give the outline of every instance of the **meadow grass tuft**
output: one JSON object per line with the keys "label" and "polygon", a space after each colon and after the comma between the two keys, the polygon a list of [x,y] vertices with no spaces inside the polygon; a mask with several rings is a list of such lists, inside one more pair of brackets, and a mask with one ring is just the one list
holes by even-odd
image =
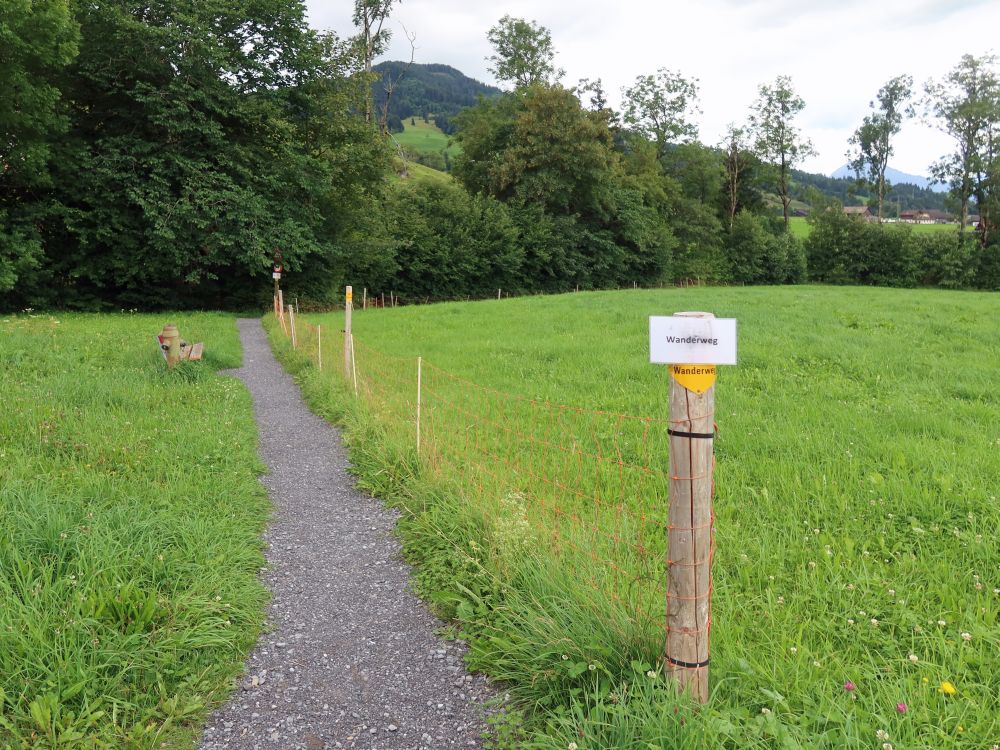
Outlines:
{"label": "meadow grass tuft", "polygon": [[[318,373],[305,351],[292,352],[280,331],[270,324],[273,345],[319,411],[343,423],[360,483],[404,509],[400,532],[423,594],[469,638],[471,664],[507,682],[514,703],[496,736],[528,748],[873,748],[988,748],[1000,739],[1000,625],[1000,510],[1000,394],[1000,297],[984,293],[808,287],[607,292],[355,312],[361,400],[343,385],[338,337],[324,336],[325,370]],[[455,462],[418,462],[413,444],[412,389],[415,357],[486,388],[570,406],[666,417],[666,369],[648,364],[647,316],[700,309],[739,319],[740,365],[721,369],[717,393],[716,547],[712,642],[712,696],[709,705],[694,710],[665,686],[659,660],[663,631],[630,618],[587,583],[588,570],[566,565],[565,546],[533,537],[511,549],[512,519],[530,518],[533,489],[523,476],[514,506],[497,484],[482,481],[481,456],[471,449]],[[526,449],[510,432],[491,443],[491,453]],[[312,317],[329,332],[342,328],[341,315]],[[630,499],[643,508],[667,503],[664,496]],[[556,528],[558,535],[575,533],[570,523]],[[618,435],[593,435],[617,445]]]}
{"label": "meadow grass tuft", "polygon": [[[232,316],[214,314],[165,315],[13,315],[0,320],[0,396],[5,405],[0,420],[0,746],[32,748],[190,748],[209,709],[226,697],[261,626],[266,593],[256,575],[264,562],[260,534],[268,512],[267,496],[255,477],[265,470],[258,458],[250,398],[243,385],[214,371],[239,366],[241,354]],[[186,339],[206,342],[205,359],[168,372],[153,338],[165,322],[176,322]]]}

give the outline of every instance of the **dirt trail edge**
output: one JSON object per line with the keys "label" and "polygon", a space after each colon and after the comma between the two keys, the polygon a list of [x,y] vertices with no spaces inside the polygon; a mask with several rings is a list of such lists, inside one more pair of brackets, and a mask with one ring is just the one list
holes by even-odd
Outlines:
{"label": "dirt trail edge", "polygon": [[260,455],[271,471],[263,480],[276,509],[266,534],[268,565],[262,577],[274,595],[267,614],[270,626],[249,657],[244,677],[228,703],[209,718],[200,750],[321,750],[325,748],[431,749],[481,746],[485,726],[482,702],[493,695],[483,676],[471,677],[464,668],[461,644],[440,640],[434,633],[441,625],[408,589],[409,568],[399,557],[399,542],[391,535],[397,514],[355,489],[338,431],[308,410],[295,384],[274,358],[259,319],[239,319],[245,366],[229,373],[244,381],[252,395],[260,434]]}

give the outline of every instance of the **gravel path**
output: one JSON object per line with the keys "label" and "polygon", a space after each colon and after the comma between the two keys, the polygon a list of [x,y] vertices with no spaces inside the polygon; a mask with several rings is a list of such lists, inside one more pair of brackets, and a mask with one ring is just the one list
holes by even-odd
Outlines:
{"label": "gravel path", "polygon": [[493,696],[483,676],[471,677],[463,667],[461,643],[443,641],[434,634],[441,625],[408,589],[409,567],[400,560],[398,541],[391,535],[397,515],[355,489],[337,430],[307,410],[294,383],[273,357],[260,322],[254,318],[238,320],[244,351],[244,368],[230,372],[249,386],[260,431],[260,453],[271,472],[262,479],[277,510],[265,535],[268,548],[264,581],[274,594],[269,610],[270,628],[250,655],[244,678],[228,704],[209,718],[200,749],[320,750],[324,748],[361,748],[396,749],[481,747],[484,727],[482,702]]}

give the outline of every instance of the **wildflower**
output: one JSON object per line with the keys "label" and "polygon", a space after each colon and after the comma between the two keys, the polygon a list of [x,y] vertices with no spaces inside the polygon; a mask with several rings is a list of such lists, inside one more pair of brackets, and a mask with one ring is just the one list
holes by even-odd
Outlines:
{"label": "wildflower", "polygon": [[596,665],[592,663],[588,665],[588,669],[591,671],[597,670],[596,669]]}
{"label": "wildflower", "polygon": [[876,737],[880,740],[885,741],[889,739],[889,736],[887,731],[883,729],[878,729],[876,732]]}
{"label": "wildflower", "polygon": [[814,569],[817,567],[817,563],[813,561],[809,561],[808,566],[810,569]]}
{"label": "wildflower", "polygon": [[785,600],[783,596],[779,596],[777,599],[777,604],[781,605],[785,603]]}
{"label": "wildflower", "polygon": [[943,681],[940,685],[939,692],[945,695],[953,695],[957,693],[956,687],[949,681]]}
{"label": "wildflower", "polygon": [[761,714],[766,715],[772,714],[770,709],[766,707],[762,707],[761,710]]}
{"label": "wildflower", "polygon": [[648,672],[647,670],[646,676],[651,679],[655,679],[656,678],[656,674],[653,670],[649,670]]}
{"label": "wildflower", "polygon": [[938,620],[937,622],[938,626],[940,626],[942,627],[946,626],[946,621],[942,620]]}
{"label": "wildflower", "polygon": [[858,615],[859,613],[859,616],[863,617],[867,616],[867,612],[863,610],[859,610]]}
{"label": "wildflower", "polygon": [[965,731],[963,726],[962,725],[958,725],[956,728],[957,733],[961,734],[962,733]]}
{"label": "wildflower", "polygon": [[848,618],[847,623],[850,625],[854,625],[855,623],[854,619]]}
{"label": "wildflower", "polygon": [[982,583],[978,581],[974,584],[975,589],[980,591],[984,588]]}
{"label": "wildflower", "polygon": [[893,750],[893,748],[892,744],[888,742],[884,742],[882,746],[883,750]]}
{"label": "wildflower", "polygon": [[894,589],[888,589],[888,594],[891,596],[895,596],[896,592]]}
{"label": "wildflower", "polygon": [[914,654],[910,654],[908,657],[909,661],[913,663],[917,663],[920,659]]}
{"label": "wildflower", "polygon": [[901,714],[905,714],[908,709],[906,702],[900,702],[896,704],[896,711]]}
{"label": "wildflower", "polygon": [[790,647],[790,651],[792,654],[796,654],[797,652],[797,647],[793,647]]}
{"label": "wildflower", "polygon": [[929,678],[925,677],[923,677],[921,681],[924,684],[929,684]]}
{"label": "wildflower", "polygon": [[961,634],[961,638],[966,641],[970,641],[972,640],[972,636],[970,633],[966,632],[962,632]]}
{"label": "wildflower", "polygon": [[850,583],[846,585],[846,589],[849,590],[854,590],[855,588],[854,584],[853,584]]}
{"label": "wildflower", "polygon": [[568,746],[568,750],[577,750],[578,747],[576,742],[570,742]]}
{"label": "wildflower", "polygon": [[563,659],[561,660],[568,660],[569,658],[570,657],[566,654],[562,654],[561,658]]}
{"label": "wildflower", "polygon": [[821,665],[819,661],[818,660],[814,660],[813,662],[813,666],[817,668],[819,668]]}
{"label": "wildflower", "polygon": [[856,685],[852,681],[848,680],[843,684],[843,689],[848,692],[852,692],[856,689]]}
{"label": "wildflower", "polygon": [[871,618],[870,622],[873,627],[878,627],[879,625],[879,620],[876,618]]}

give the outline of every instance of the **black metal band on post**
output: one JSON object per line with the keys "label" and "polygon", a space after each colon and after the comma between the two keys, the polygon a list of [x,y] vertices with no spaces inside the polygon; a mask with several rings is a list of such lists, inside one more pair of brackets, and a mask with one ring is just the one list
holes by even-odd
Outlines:
{"label": "black metal band on post", "polygon": [[695,668],[703,668],[709,666],[710,658],[702,662],[694,663],[686,662],[674,659],[669,656],[665,656],[666,660],[675,666],[694,669]]}
{"label": "black metal band on post", "polygon": [[675,430],[668,428],[668,435],[673,436],[686,438],[707,439],[715,439],[715,433],[697,433]]}

